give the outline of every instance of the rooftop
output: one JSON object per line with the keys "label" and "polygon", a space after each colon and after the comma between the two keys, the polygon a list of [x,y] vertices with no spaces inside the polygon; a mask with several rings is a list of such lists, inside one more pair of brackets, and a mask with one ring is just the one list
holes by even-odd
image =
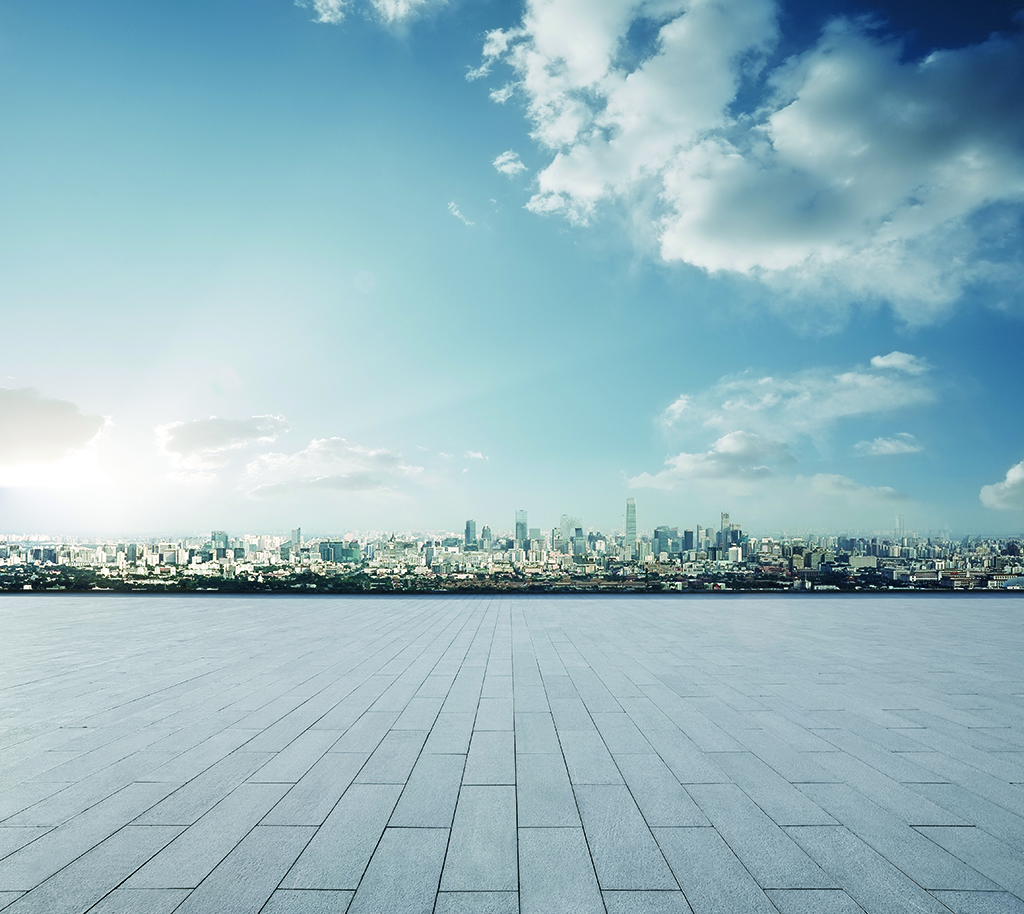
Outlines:
{"label": "rooftop", "polygon": [[441,914],[692,912],[697,914],[1024,913],[1024,601],[1014,595],[866,597],[252,597],[70,596],[0,595],[0,909],[48,914],[418,912]]}

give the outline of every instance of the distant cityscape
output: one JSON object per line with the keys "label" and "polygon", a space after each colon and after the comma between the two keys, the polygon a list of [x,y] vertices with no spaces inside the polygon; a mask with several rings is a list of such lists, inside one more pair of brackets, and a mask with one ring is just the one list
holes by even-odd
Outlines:
{"label": "distant cityscape", "polygon": [[579,517],[564,515],[551,531],[529,526],[527,510],[516,510],[513,528],[498,532],[469,518],[461,534],[376,533],[360,536],[304,538],[300,527],[288,536],[211,531],[210,536],[148,541],[81,542],[75,539],[11,534],[0,537],[0,590],[286,591],[344,592],[383,591],[565,591],[850,590],[924,589],[1024,590],[1024,558],[1017,538],[968,537],[956,541],[947,533],[923,538],[905,530],[899,517],[890,536],[812,535],[771,537],[749,535],[724,512],[716,527],[696,525],[691,529],[657,525],[651,533],[638,532],[636,502],[631,498],[626,502],[624,530],[608,533],[586,529]]}

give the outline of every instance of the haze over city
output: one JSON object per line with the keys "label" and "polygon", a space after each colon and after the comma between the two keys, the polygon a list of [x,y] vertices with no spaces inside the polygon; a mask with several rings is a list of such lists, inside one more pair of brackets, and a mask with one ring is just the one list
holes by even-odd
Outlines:
{"label": "haze over city", "polygon": [[636,498],[644,529],[712,524],[727,510],[753,531],[891,531],[898,516],[915,532],[1014,534],[1024,529],[1022,218],[1024,194],[1024,42],[1020,4],[741,0],[484,2],[427,0],[234,0],[164,4],[12,1],[0,8],[2,132],[0,279],[5,347],[0,374],[0,516],[5,533],[172,536],[197,531],[462,530],[468,517],[504,530],[520,507],[545,531],[570,514],[592,529],[622,531],[625,499]]}

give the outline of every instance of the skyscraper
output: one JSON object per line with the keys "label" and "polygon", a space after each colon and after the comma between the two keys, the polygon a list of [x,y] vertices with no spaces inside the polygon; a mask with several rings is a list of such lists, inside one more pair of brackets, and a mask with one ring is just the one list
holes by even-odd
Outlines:
{"label": "skyscraper", "polygon": [[628,559],[633,560],[636,556],[637,552],[636,547],[637,541],[636,518],[636,509],[635,498],[629,497],[626,503],[625,536],[625,541],[624,545],[626,549]]}
{"label": "skyscraper", "polygon": [[475,520],[467,520],[465,527],[464,545],[468,547],[477,545],[476,526]]}
{"label": "skyscraper", "polygon": [[517,510],[515,517],[515,540],[517,548],[524,549],[528,548],[528,531],[527,510]]}

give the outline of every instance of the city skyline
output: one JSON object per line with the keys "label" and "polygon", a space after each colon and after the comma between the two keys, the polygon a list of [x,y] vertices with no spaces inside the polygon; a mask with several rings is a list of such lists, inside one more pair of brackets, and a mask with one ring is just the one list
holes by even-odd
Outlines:
{"label": "city skyline", "polygon": [[448,3],[438,0],[242,0],[149,7],[118,0],[95,10],[64,0],[42,5],[16,0],[0,9],[5,209],[0,248],[5,353],[0,368],[0,527],[70,536],[196,530],[450,530],[466,539],[511,528],[517,541],[580,517],[593,529],[629,531],[627,499],[636,499],[640,529],[711,522],[725,509],[755,530],[888,530],[901,515],[910,530],[1012,534],[1024,529],[1024,424],[1020,402],[1024,329],[1024,13],[1011,1],[947,9],[908,0],[680,0],[655,6],[640,0]]}

